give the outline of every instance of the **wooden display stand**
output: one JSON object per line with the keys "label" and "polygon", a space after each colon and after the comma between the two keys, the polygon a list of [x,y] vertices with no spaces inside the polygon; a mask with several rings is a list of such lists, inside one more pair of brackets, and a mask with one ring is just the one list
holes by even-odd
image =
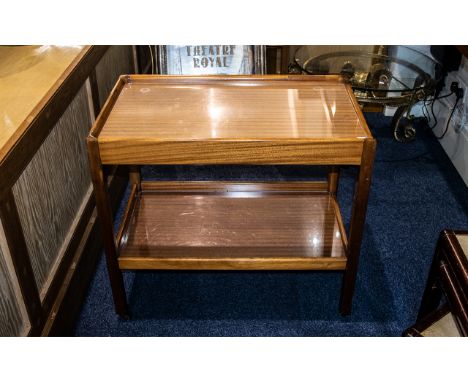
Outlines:
{"label": "wooden display stand", "polygon": [[[414,337],[421,336],[468,336],[468,231],[456,231],[447,229],[440,233],[426,285],[416,323],[403,332],[403,336],[410,336]],[[440,304],[444,295],[444,302]]]}
{"label": "wooden display stand", "polygon": [[[342,270],[344,274],[340,307],[343,314],[350,314],[376,144],[349,87],[337,76],[211,76],[207,77],[143,76],[120,77],[87,139],[91,169],[113,295],[117,314],[128,317],[126,300],[121,269],[270,270]],[[327,165],[330,169],[327,181],[313,182],[141,182],[137,166],[146,164]],[[129,165],[132,190],[119,230],[115,236],[102,165]],[[339,164],[360,166],[353,203],[349,234],[345,231],[336,197]]]}

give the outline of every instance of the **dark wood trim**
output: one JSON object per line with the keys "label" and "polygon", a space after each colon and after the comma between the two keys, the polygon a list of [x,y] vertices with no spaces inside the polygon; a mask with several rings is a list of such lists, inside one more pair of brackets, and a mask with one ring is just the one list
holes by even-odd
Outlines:
{"label": "dark wood trim", "polygon": [[93,105],[94,114],[96,118],[99,114],[101,109],[99,95],[99,91],[96,72],[95,68],[90,72],[89,76],[91,92],[91,94]]}
{"label": "dark wood trim", "polygon": [[425,330],[445,316],[445,315],[450,313],[450,310],[447,304],[444,305],[437,309],[427,314],[423,317],[419,318],[416,324],[405,330],[402,334],[402,336],[417,337],[422,337]]}
{"label": "dark wood trim", "polygon": [[413,330],[418,330],[421,332],[435,321],[428,323],[432,317],[436,317],[440,309],[439,306],[443,293],[446,297],[447,302],[445,305],[452,313],[455,319],[460,335],[464,336],[468,336],[468,273],[468,263],[465,255],[456,236],[458,234],[468,234],[468,231],[463,231],[443,230],[439,236],[421,303],[416,323],[410,328],[405,331],[402,335],[406,335]]}
{"label": "dark wood trim", "polygon": [[468,261],[467,254],[465,254],[457,238],[455,233],[452,231],[445,231],[444,238],[444,249],[445,259],[450,266],[456,276],[462,290],[468,291]]}
{"label": "dark wood trim", "polygon": [[266,74],[288,74],[289,58],[289,45],[266,45],[265,48],[265,58]]}
{"label": "dark wood trim", "polygon": [[407,329],[402,333],[403,338],[404,337],[422,337],[421,333],[412,327],[411,327]]}
{"label": "dark wood trim", "polygon": [[281,73],[283,74],[287,74],[289,69],[289,64],[290,46],[288,45],[282,45],[281,48]]}
{"label": "dark wood trim", "polygon": [[466,297],[462,289],[458,285],[458,283],[453,271],[445,261],[441,261],[440,267],[441,281],[442,287],[447,298],[447,301],[451,311],[455,316],[457,325],[460,332],[463,336],[467,336],[468,332],[468,312],[466,309],[467,304]]}
{"label": "dark wood trim", "polygon": [[2,182],[0,188],[0,199],[7,193],[16,181],[66,109],[94,68],[107,50],[109,46],[93,46],[87,50],[83,56],[80,56],[78,62],[73,62],[59,81],[58,89],[54,90],[50,97],[42,108],[36,110],[32,122],[28,123],[29,117],[25,122],[24,132],[2,159],[0,163],[0,172],[2,175]]}
{"label": "dark wood trim", "polygon": [[118,231],[115,242],[116,248],[120,248],[121,243],[123,235],[127,228],[130,221],[130,218],[133,212],[138,194],[138,187],[136,184],[132,184],[130,179],[131,188],[132,187],[125,211]]}
{"label": "dark wood trim", "polygon": [[339,170],[338,166],[331,166],[331,167],[328,173],[328,191],[332,196],[336,196],[337,191],[338,187],[339,175]]}
{"label": "dark wood trim", "polygon": [[466,231],[461,231],[443,230],[439,236],[427,281],[424,293],[422,298],[417,320],[419,320],[433,310],[437,309],[442,296],[441,282],[440,277],[440,264],[442,260],[446,261],[450,266],[456,276],[461,290],[468,290],[468,261],[456,237],[456,234],[468,234]]}
{"label": "dark wood trim", "polygon": [[[41,297],[35,279],[11,188],[34,156],[65,111],[83,86],[87,86],[88,103],[97,118],[100,110],[98,87],[95,68],[108,49],[108,46],[91,46],[85,48],[72,62],[20,126],[15,134],[0,151],[0,171],[1,175],[0,196],[0,215],[4,224],[5,234],[31,326],[29,336],[65,333],[61,328],[70,327],[80,307],[86,288],[102,246],[99,225],[96,220],[95,203],[93,195],[89,193],[80,208],[81,215],[74,221],[73,231],[54,274],[41,303]],[[110,198],[112,206],[117,205],[122,195],[128,180],[128,173],[117,168],[119,175],[108,177],[113,180],[109,186]],[[119,192],[115,191],[117,184],[120,184]]]}
{"label": "dark wood trim", "polygon": [[129,317],[128,309],[123,281],[123,277],[117,260],[118,254],[115,242],[112,213],[108,190],[105,180],[100,158],[98,140],[92,136],[87,137],[88,152],[91,176],[94,188],[94,192],[98,214],[100,218],[103,244],[105,249],[106,259],[109,278],[112,290],[116,313],[123,317]]}
{"label": "dark wood trim", "polygon": [[135,74],[139,74],[140,72],[138,61],[138,54],[136,45],[132,45],[131,47],[132,51],[132,61],[133,69]]}
{"label": "dark wood trim", "polygon": [[[58,292],[41,334],[43,336],[59,336],[70,335],[74,324],[82,305],[90,281],[94,273],[97,262],[102,252],[102,248],[101,231],[94,200],[94,195],[90,199],[93,208],[90,216],[85,222],[85,228],[75,252],[71,257],[73,266],[69,267],[63,278]],[[127,173],[120,168],[114,168],[108,182],[109,188],[110,198],[113,214],[115,215],[128,182]]]}
{"label": "dark wood trim", "polygon": [[468,230],[450,230],[449,232],[454,235],[468,235]]}
{"label": "dark wood trim", "polygon": [[357,274],[359,256],[362,238],[364,230],[367,207],[374,160],[376,147],[376,141],[373,139],[366,139],[364,143],[361,162],[353,203],[350,224],[350,230],[348,239],[347,258],[347,264],[343,279],[340,306],[340,312],[344,315],[350,314],[352,309],[352,302]]}
{"label": "dark wood trim", "polygon": [[13,193],[10,189],[4,196],[3,200],[0,203],[0,218],[3,223],[3,226],[12,261],[26,308],[31,327],[31,335],[37,335],[43,320],[43,316],[40,297],[30,260],[26,243]]}
{"label": "dark wood trim", "polygon": [[439,304],[442,294],[442,292],[438,284],[438,280],[439,264],[441,256],[442,246],[442,242],[444,239],[444,230],[439,236],[437,244],[434,253],[425,288],[421,302],[419,311],[417,317],[417,321],[421,320],[426,316],[432,311],[436,310]]}
{"label": "dark wood trim", "polygon": [[80,244],[84,236],[95,206],[93,195],[91,192],[79,220],[74,230],[71,238],[67,245],[67,247],[59,265],[51,281],[51,283],[42,302],[42,307],[45,317],[49,316],[52,306],[57,298],[59,291],[62,287],[62,283],[72,263],[73,263],[74,255],[77,251]]}

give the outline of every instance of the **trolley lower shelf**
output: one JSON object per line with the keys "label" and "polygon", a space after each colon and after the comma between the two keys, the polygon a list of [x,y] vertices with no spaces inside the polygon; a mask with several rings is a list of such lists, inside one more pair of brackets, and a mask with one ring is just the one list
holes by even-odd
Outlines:
{"label": "trolley lower shelf", "polygon": [[117,237],[117,244],[120,254],[118,260],[120,269],[200,269],[227,270],[232,269],[259,270],[263,269],[276,270],[344,270],[346,266],[346,251],[347,241],[337,202],[326,190],[326,182],[270,183],[172,182],[143,182],[141,191],[133,187]]}

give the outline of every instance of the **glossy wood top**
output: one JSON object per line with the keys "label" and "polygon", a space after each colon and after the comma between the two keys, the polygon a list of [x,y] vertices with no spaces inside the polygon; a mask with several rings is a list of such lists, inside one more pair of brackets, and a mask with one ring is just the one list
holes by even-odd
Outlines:
{"label": "glossy wood top", "polygon": [[22,134],[25,123],[32,120],[34,110],[41,102],[45,102],[47,97],[60,80],[62,75],[75,60],[89,48],[82,46],[45,46],[0,46],[0,154],[4,154]]}
{"label": "glossy wood top", "polygon": [[184,141],[191,140],[260,140],[361,139],[371,136],[367,128],[358,115],[345,84],[334,76],[327,78],[322,77],[315,79],[310,76],[291,76],[239,77],[233,76],[191,77],[131,76],[129,82],[123,86],[98,137],[99,142],[110,142],[122,140]]}

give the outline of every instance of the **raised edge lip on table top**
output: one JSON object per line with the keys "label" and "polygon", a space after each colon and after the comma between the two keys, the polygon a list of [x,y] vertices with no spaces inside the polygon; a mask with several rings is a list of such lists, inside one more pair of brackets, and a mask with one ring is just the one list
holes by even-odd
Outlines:
{"label": "raised edge lip on table top", "polygon": [[[122,75],[118,80],[102,109],[89,135],[88,139],[103,142],[116,142],[124,140],[160,142],[177,142],[201,141],[248,142],[288,141],[293,142],[325,142],[336,141],[361,142],[365,139],[374,139],[371,134],[350,86],[338,75],[322,75],[318,76],[302,75],[233,75],[185,76],[163,75]],[[346,94],[349,98],[354,112],[362,130],[362,136],[340,137],[274,137],[238,137],[204,138],[184,137],[178,138],[170,137],[166,138],[156,137],[134,137],[110,136],[102,137],[101,132],[105,127],[123,88],[129,84],[159,84],[166,85],[181,84],[185,85],[192,84],[196,85],[223,82],[228,83],[253,81],[263,85],[269,82],[283,83],[285,81],[293,83],[315,83],[326,82],[343,84]]]}

